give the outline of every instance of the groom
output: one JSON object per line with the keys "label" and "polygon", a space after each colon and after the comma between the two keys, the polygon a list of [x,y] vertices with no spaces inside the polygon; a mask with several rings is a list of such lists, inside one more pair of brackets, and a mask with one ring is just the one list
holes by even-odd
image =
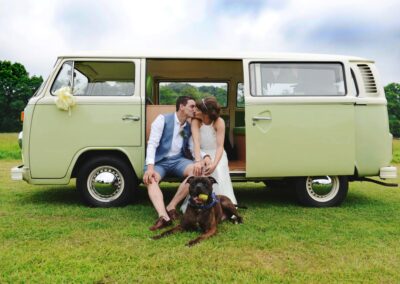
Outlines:
{"label": "groom", "polygon": [[202,161],[194,162],[184,156],[189,151],[189,139],[191,136],[191,129],[190,125],[187,121],[188,118],[193,118],[195,114],[195,100],[189,96],[179,96],[176,102],[176,113],[162,114],[157,117],[152,124],[147,147],[146,163],[144,170],[143,182],[147,187],[149,197],[159,216],[154,225],[149,228],[152,231],[166,227],[172,224],[172,221],[178,219],[178,215],[175,209],[178,203],[186,197],[187,193],[187,186],[180,186],[177,192],[166,208],[165,206],[163,196],[158,183],[167,175],[173,175],[182,178],[201,172],[202,165]]}

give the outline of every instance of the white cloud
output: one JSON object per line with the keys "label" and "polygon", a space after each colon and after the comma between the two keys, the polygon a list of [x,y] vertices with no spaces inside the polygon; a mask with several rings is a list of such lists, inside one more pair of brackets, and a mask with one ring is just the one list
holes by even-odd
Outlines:
{"label": "white cloud", "polygon": [[57,55],[82,50],[109,50],[133,54],[139,51],[178,51],[211,50],[232,52],[239,51],[336,53],[366,57],[376,60],[381,72],[384,83],[392,81],[400,82],[400,22],[397,15],[400,3],[394,0],[375,1],[347,0],[324,2],[313,0],[293,1],[252,1],[249,6],[240,1],[192,1],[180,0],[162,1],[96,0],[44,1],[0,0],[0,25],[2,29],[0,36],[0,60],[8,60],[22,62],[32,74],[48,75]]}

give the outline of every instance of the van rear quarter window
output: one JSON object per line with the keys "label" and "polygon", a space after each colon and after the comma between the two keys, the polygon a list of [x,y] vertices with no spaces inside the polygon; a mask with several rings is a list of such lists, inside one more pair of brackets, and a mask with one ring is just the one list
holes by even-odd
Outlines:
{"label": "van rear quarter window", "polygon": [[344,69],[342,63],[278,63],[275,62],[271,63],[250,63],[251,89],[251,95],[254,96],[344,96],[346,93],[346,89],[344,77]]}
{"label": "van rear quarter window", "polygon": [[[131,96],[134,94],[135,86],[135,67],[133,62],[113,62],[91,61],[66,61],[63,65],[54,82],[51,89],[51,93],[54,94],[59,88],[66,87],[73,87],[73,94],[76,96]],[[72,79],[72,68],[74,70]]]}

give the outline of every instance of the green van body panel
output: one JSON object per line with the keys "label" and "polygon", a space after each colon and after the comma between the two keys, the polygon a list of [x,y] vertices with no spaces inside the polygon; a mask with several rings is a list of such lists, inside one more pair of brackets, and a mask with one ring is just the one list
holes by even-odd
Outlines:
{"label": "green van body panel", "polygon": [[[246,146],[247,150],[246,177],[274,177],[320,175],[352,175],[354,171],[355,150],[354,119],[354,104],[266,104],[260,102],[256,104],[246,104]],[[270,117],[272,120],[262,120],[253,122],[254,116]],[[257,101],[258,98],[251,98],[247,100]]]}
{"label": "green van body panel", "polygon": [[356,125],[355,123],[356,145],[356,166],[359,176],[375,176],[379,175],[379,169],[390,164],[392,157],[392,135],[389,130],[388,123],[388,115],[386,105],[356,105],[355,109]]}
{"label": "green van body panel", "polygon": [[74,156],[83,149],[88,148],[107,148],[132,147],[143,147],[142,138],[141,125],[140,121],[136,122],[122,120],[123,115],[134,114],[141,117],[141,106],[140,101],[137,103],[99,105],[89,104],[85,105],[81,104],[75,106],[72,110],[70,115],[65,111],[61,111],[54,105],[42,105],[38,102],[35,109],[32,120],[32,128],[30,138],[30,147],[35,150],[30,152],[30,165],[32,178],[37,179],[50,178],[59,179],[65,177]]}
{"label": "green van body panel", "polygon": [[138,177],[143,175],[143,168],[142,166],[144,162],[143,149],[140,147],[121,147],[103,148],[95,147],[93,148],[87,148],[80,150],[82,151],[77,152],[68,168],[67,173],[63,178],[59,179],[44,178],[42,179],[31,179],[29,176],[29,183],[33,184],[52,185],[50,184],[65,185],[70,182],[72,172],[75,165],[79,157],[83,154],[89,151],[105,151],[109,150],[118,151],[125,155],[128,159],[132,165],[133,168]]}

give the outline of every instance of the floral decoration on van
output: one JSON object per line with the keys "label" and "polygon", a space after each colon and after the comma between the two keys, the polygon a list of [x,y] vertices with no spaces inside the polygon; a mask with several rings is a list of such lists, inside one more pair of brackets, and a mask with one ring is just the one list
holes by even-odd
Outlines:
{"label": "floral decoration on van", "polygon": [[70,87],[62,87],[55,92],[56,97],[55,100],[56,106],[61,110],[68,111],[69,115],[71,115],[71,111],[72,107],[76,104],[75,96],[74,98],[72,91]]}

